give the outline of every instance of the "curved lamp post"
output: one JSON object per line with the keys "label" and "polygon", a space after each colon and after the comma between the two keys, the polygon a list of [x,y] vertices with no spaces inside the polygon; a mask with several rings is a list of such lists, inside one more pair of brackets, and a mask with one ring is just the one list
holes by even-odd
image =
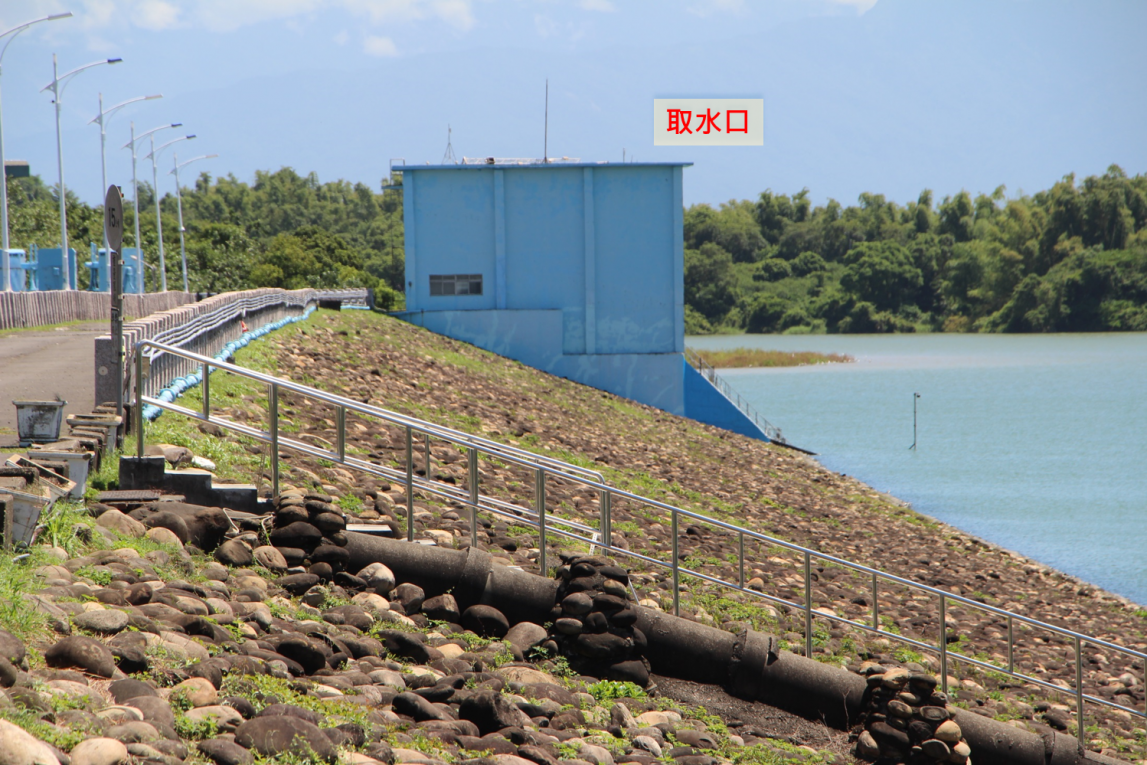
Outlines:
{"label": "curved lamp post", "polygon": [[68,257],[68,247],[66,209],[66,189],[64,179],[64,169],[61,132],[61,99],[63,91],[72,78],[87,69],[104,64],[113,64],[121,62],[122,58],[111,58],[86,64],[62,75],[58,75],[58,63],[56,54],[53,54],[53,80],[40,91],[52,90],[55,107],[58,163],[59,169],[59,198],[62,259],[64,266],[64,289],[72,289],[76,286],[71,284],[71,269]]}
{"label": "curved lamp post", "polygon": [[[121,109],[133,103],[162,98],[161,94],[132,98],[103,110],[102,91],[99,95],[100,113],[87,124],[99,123],[100,129],[101,151],[101,188],[106,193],[108,186],[106,176],[106,125],[108,120]],[[137,294],[142,294],[144,290],[142,268],[137,283]],[[104,248],[110,259],[110,249],[106,229],[104,235]]]}
{"label": "curved lamp post", "polygon": [[190,134],[172,140],[156,148],[154,144],[154,136],[150,137],[151,145],[151,152],[144,158],[150,158],[152,163],[154,192],[157,220],[158,246],[161,282],[161,291],[167,292],[165,264],[165,257],[162,232],[162,224],[156,162],[160,153],[169,146],[183,140],[188,140],[196,138],[196,134]]}
{"label": "curved lamp post", "polygon": [[175,175],[176,185],[178,216],[180,232],[181,255],[182,265],[183,291],[188,293],[188,277],[183,220],[182,216],[181,195],[179,176],[180,168],[197,161],[219,157],[218,154],[201,155],[179,164],[177,154],[173,154],[174,167],[171,173]]}
{"label": "curved lamp post", "polygon": [[139,281],[141,292],[144,277],[143,270],[144,260],[142,254],[142,244],[140,238],[140,230],[138,198],[137,163],[137,142],[161,130],[180,127],[183,123],[174,123],[157,127],[136,136],[134,129],[134,122],[131,122],[131,140],[121,148],[130,148],[132,153],[134,232],[136,246],[140,253],[140,276]]}
{"label": "curved lamp post", "polygon": [[[0,233],[0,258],[2,262],[0,281],[0,291],[10,291],[10,260],[7,253],[9,246],[8,205],[6,185],[6,170],[4,170],[4,150],[2,126],[2,109],[0,109],[0,172],[3,176],[0,180]],[[0,51],[0,73],[2,73],[2,59],[9,45],[21,32],[38,23],[72,17],[72,12],[58,13],[33,20],[17,26],[0,33],[0,41],[8,37]]]}

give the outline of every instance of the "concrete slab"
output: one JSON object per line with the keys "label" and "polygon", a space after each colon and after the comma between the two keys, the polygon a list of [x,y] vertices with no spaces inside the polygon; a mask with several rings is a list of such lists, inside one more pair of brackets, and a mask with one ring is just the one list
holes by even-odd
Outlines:
{"label": "concrete slab", "polygon": [[92,381],[94,377],[94,338],[109,331],[107,322],[85,322],[67,327],[42,330],[23,330],[0,333],[0,448],[15,447],[18,443],[15,407],[10,402],[17,399],[51,399],[57,395],[66,400],[65,414],[89,414],[95,405]]}

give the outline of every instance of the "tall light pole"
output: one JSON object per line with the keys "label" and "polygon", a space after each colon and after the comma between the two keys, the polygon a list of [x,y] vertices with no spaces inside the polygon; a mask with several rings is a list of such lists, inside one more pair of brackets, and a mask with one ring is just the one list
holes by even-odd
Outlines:
{"label": "tall light pole", "polygon": [[154,144],[154,136],[151,136],[151,151],[146,158],[150,158],[152,163],[154,192],[157,218],[159,261],[161,280],[161,291],[167,292],[165,264],[165,257],[162,232],[162,222],[157,172],[157,160],[160,153],[169,146],[180,141],[194,139],[196,134],[190,134],[172,140],[162,145],[157,149]]}
{"label": "tall light pole", "polygon": [[121,148],[130,148],[132,153],[133,191],[133,209],[135,245],[140,256],[139,263],[140,268],[139,279],[140,292],[142,292],[144,277],[144,263],[142,245],[140,237],[138,186],[136,164],[137,166],[137,142],[161,130],[180,127],[183,123],[173,123],[154,128],[136,136],[134,130],[134,122],[131,122],[131,140]]}
{"label": "tall light pole", "polygon": [[177,154],[173,154],[174,167],[172,172],[175,176],[176,183],[178,218],[180,231],[181,257],[182,263],[183,291],[189,292],[187,263],[185,247],[184,227],[183,223],[181,201],[181,193],[179,177],[179,169],[194,162],[218,157],[218,154],[204,155],[187,160],[179,164]]}
{"label": "tall light pole", "polygon": [[[10,260],[8,255],[9,243],[8,209],[6,171],[4,167],[4,150],[2,124],[2,108],[0,108],[0,172],[4,173],[0,181],[0,247],[0,258],[2,262],[0,281],[0,291],[10,291]],[[14,27],[0,34],[0,41],[8,37],[0,51],[0,73],[2,73],[2,59],[9,45],[21,32],[37,23],[71,17],[72,12],[65,12],[36,19]]]}
{"label": "tall light pole", "polygon": [[61,99],[63,91],[74,76],[85,70],[99,65],[120,63],[122,58],[111,58],[90,63],[77,68],[63,75],[58,75],[58,63],[56,54],[53,54],[53,81],[41,89],[41,93],[51,89],[55,106],[58,162],[59,170],[59,196],[62,260],[64,267],[64,289],[72,289],[75,285],[71,284],[71,270],[68,258],[68,247],[66,209],[66,189],[64,179],[64,169],[61,132]]}
{"label": "tall light pole", "polygon": [[[105,110],[103,108],[102,91],[99,95],[99,101],[100,113],[87,124],[99,123],[100,128],[101,150],[101,188],[105,193],[108,186],[106,175],[106,123],[116,112],[130,104],[142,101],[162,98],[161,94],[133,98],[122,102]],[[104,249],[110,259],[110,248],[106,230],[104,236]],[[142,270],[137,281],[137,293],[143,293]]]}

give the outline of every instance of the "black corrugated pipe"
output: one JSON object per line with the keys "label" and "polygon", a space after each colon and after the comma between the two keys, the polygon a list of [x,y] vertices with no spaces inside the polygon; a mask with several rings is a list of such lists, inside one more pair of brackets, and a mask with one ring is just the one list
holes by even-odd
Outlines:
{"label": "black corrugated pipe", "polygon": [[450,592],[462,609],[478,604],[494,605],[512,622],[529,621],[541,624],[546,622],[555,603],[557,582],[516,569],[495,565],[490,554],[474,547],[463,551],[388,539],[351,532],[347,536],[348,570],[357,571],[373,562],[380,561],[389,567],[399,582],[412,582],[423,588],[428,598]]}
{"label": "black corrugated pipe", "polygon": [[[721,686],[736,697],[757,701],[845,731],[857,722],[863,709],[866,680],[857,674],[779,649],[774,637],[750,630],[738,635],[652,609],[638,607],[637,626],[649,641],[645,654],[656,674]],[[349,532],[347,568],[354,572],[378,560],[388,566],[400,582],[411,582],[423,588],[429,597],[451,591],[462,609],[477,604],[491,605],[502,611],[511,623],[530,621],[541,624],[548,620],[556,599],[557,581],[493,563],[491,555],[475,548],[461,551]],[[952,708],[953,715],[973,753],[975,765],[1121,765],[1121,761],[1079,749],[1077,738],[1054,732],[1045,737],[968,711]]]}

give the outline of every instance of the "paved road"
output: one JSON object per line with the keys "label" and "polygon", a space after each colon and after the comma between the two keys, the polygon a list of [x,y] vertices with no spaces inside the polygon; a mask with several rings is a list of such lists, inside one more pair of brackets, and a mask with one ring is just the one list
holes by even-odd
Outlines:
{"label": "paved road", "polygon": [[[0,336],[0,449],[17,446],[16,411],[11,401],[21,399],[51,400],[57,395],[66,400],[65,414],[90,412],[94,405],[94,338],[108,332],[108,322],[86,322],[66,327],[47,330],[21,330]],[[67,433],[66,426],[61,427],[62,434]]]}

